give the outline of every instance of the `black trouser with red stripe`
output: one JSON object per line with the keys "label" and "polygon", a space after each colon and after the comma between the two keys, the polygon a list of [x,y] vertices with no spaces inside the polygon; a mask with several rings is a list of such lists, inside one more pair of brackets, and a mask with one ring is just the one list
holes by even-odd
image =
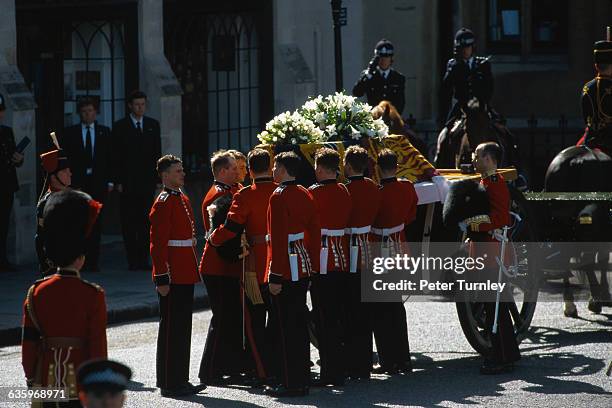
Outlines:
{"label": "black trouser with red stripe", "polygon": [[199,378],[203,383],[214,382],[224,375],[240,374],[246,370],[245,353],[242,342],[243,338],[242,327],[243,323],[240,284],[239,279],[233,277],[208,275],[203,277],[206,287],[213,315],[210,323],[199,371]]}
{"label": "black trouser with red stripe", "polygon": [[371,304],[366,302],[361,303],[361,276],[359,272],[357,273],[348,273],[347,311],[346,356],[346,361],[345,365],[349,375],[362,378],[369,377],[372,367],[372,353],[373,349],[372,334],[372,327],[369,316],[370,314]]}
{"label": "black trouser with red stripe", "polygon": [[171,284],[169,293],[165,297],[158,294],[160,309],[160,320],[157,345],[157,362],[156,366],[157,378],[156,386],[163,389],[176,389],[189,380],[189,374],[191,342],[194,284]]}
{"label": "black trouser with red stripe", "polygon": [[380,302],[376,303],[371,303],[371,322],[379,358],[379,362],[382,367],[389,370],[399,367],[410,365],[410,354],[408,338],[407,322],[406,311],[402,302]]}
{"label": "black trouser with red stripe", "polygon": [[343,343],[346,324],[346,312],[345,303],[347,298],[346,293],[347,272],[329,272],[323,275],[313,275],[312,280],[311,293],[316,331],[318,339],[321,364],[321,379],[332,382],[342,380],[346,371],[344,366],[345,356],[345,350]]}
{"label": "black trouser with red stripe", "polygon": [[281,293],[277,295],[270,295],[270,313],[268,325],[270,335],[273,336],[273,344],[270,348],[274,354],[272,355],[279,370],[280,383],[287,388],[295,388],[308,387],[310,380],[310,349],[307,325],[307,316],[306,297],[308,286],[308,279],[303,279],[297,282],[283,281]]}

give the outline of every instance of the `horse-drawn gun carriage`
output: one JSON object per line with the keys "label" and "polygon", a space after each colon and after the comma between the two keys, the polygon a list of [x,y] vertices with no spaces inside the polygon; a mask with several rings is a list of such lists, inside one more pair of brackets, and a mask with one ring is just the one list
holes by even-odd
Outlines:
{"label": "horse-drawn gun carriage", "polygon": [[[369,176],[376,180],[378,176],[375,164],[375,157],[382,148],[390,148],[398,155],[398,176],[413,181],[418,197],[417,219],[406,232],[409,241],[418,243],[423,254],[428,254],[430,246],[436,242],[454,242],[458,249],[462,248],[461,231],[455,226],[444,225],[442,218],[442,208],[450,186],[459,181],[472,179],[477,183],[479,175],[466,173],[452,167],[461,167],[461,157],[469,156],[478,143],[490,141],[490,121],[485,123],[479,109],[475,107],[473,118],[466,114],[461,125],[453,131],[460,141],[450,139],[445,142],[454,152],[448,155],[450,169],[436,169],[410,142],[406,136],[386,134],[384,123],[363,124],[371,118],[367,107],[355,108],[357,101],[339,93],[325,99],[320,97],[306,103],[305,107],[292,114],[286,112],[283,119],[275,118],[261,135],[262,146],[276,154],[282,151],[292,150],[303,158],[303,167],[298,178],[301,183],[307,186],[315,182],[313,166],[315,152],[321,147],[331,147],[342,153],[348,145],[359,144],[369,152],[371,160]],[[545,211],[546,218],[541,215],[543,198],[542,194],[524,193],[524,181],[516,168],[508,167],[500,170],[508,183],[511,200],[510,210],[513,215],[513,221],[508,233],[512,256],[506,260],[506,270],[511,271],[506,278],[510,285],[511,299],[507,299],[517,341],[522,341],[526,337],[535,312],[543,269],[542,250],[551,250],[538,242],[543,239],[552,240],[559,239],[549,233],[549,226],[558,223],[554,213]],[[457,310],[462,329],[468,341],[476,351],[486,355],[492,347],[489,333],[486,327],[486,307],[477,298],[457,301]],[[518,150],[508,132],[494,132],[495,139],[509,154],[510,162],[517,160]],[[321,134],[328,132],[336,137],[321,138]],[[369,119],[351,120],[360,117],[365,118],[366,112]],[[604,191],[598,185],[594,191]],[[567,189],[576,187],[567,183]],[[292,133],[290,128],[299,129]],[[505,160],[504,165],[512,164]]]}

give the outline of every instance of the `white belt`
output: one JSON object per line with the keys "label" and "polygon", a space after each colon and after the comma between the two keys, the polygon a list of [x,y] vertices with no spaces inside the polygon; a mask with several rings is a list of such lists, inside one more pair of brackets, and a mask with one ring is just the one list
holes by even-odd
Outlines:
{"label": "white belt", "polygon": [[340,237],[344,235],[345,234],[345,230],[343,229],[321,229],[321,236],[336,237]]}
{"label": "white belt", "polygon": [[371,225],[367,225],[367,226],[355,228],[355,227],[345,229],[345,233],[351,235],[358,235],[365,234],[369,233],[371,229]]}
{"label": "white belt", "polygon": [[292,242],[305,239],[304,238],[304,233],[302,232],[294,234],[288,234],[288,242]]}
{"label": "white belt", "polygon": [[[305,239],[304,238],[304,233],[302,232],[294,234],[288,234],[288,242],[292,242]],[[270,242],[270,235],[268,234],[265,235],[265,240],[266,242]]]}
{"label": "white belt", "polygon": [[171,247],[190,247],[195,246],[197,242],[197,238],[190,238],[192,239],[178,240],[168,240],[168,246]]}
{"label": "white belt", "polygon": [[396,233],[400,232],[404,230],[404,224],[400,224],[400,225],[390,228],[381,228],[383,229],[376,228],[372,228],[371,230],[374,234],[385,237],[390,235]]}

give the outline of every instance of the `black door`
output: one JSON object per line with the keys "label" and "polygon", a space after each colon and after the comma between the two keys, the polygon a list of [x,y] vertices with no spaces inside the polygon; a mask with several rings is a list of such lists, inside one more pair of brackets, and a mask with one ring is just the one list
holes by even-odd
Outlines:
{"label": "black door", "polygon": [[208,176],[208,159],[215,150],[232,148],[246,152],[257,144],[256,134],[261,130],[264,123],[271,118],[273,111],[272,72],[272,36],[271,1],[190,2],[168,0],[165,4],[165,53],[184,91],[182,102],[183,158],[185,168],[192,177]]}

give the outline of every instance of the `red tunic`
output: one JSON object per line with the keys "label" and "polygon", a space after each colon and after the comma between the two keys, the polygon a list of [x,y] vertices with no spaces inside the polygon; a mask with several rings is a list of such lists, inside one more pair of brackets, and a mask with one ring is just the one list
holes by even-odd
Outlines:
{"label": "red tunic", "polygon": [[370,179],[362,176],[349,177],[349,182],[346,186],[351,196],[352,201],[352,205],[349,218],[347,224],[348,227],[357,228],[362,227],[371,226],[374,222],[379,210],[381,199],[381,191],[378,185]]}
{"label": "red tunic", "polygon": [[347,223],[347,227],[354,231],[350,236],[350,247],[359,247],[356,264],[351,272],[355,272],[362,269],[368,265],[371,259],[371,252],[369,242],[369,232],[362,232],[369,230],[374,222],[379,210],[381,202],[381,191],[378,185],[370,179],[362,176],[351,176],[346,186],[350,194],[352,203],[350,214]]}
{"label": "red tunic", "polygon": [[[241,262],[230,263],[221,258],[214,246],[210,245],[207,239],[199,267],[199,272],[202,276],[207,275],[239,277],[241,272]],[[210,231],[210,222],[208,214],[207,207],[213,203],[218,198],[225,195],[229,195],[233,196],[242,187],[240,184],[230,185],[217,181],[215,181],[204,198],[201,209],[207,237],[213,231]]]}
{"label": "red tunic", "polygon": [[195,251],[195,238],[194,217],[192,207],[188,197],[179,191],[166,188],[159,195],[152,206],[149,217],[151,222],[150,239],[150,250],[153,261],[153,280],[157,285],[174,284],[192,284],[199,281],[197,270],[197,257]]}
{"label": "red tunic", "polygon": [[[493,235],[494,230],[503,228],[503,226],[510,225],[510,192],[502,175],[496,173],[480,180],[480,184],[485,187],[490,203],[490,211],[489,216],[490,222],[473,223],[469,225],[470,229],[469,235],[472,242],[489,242],[484,245],[470,245],[470,254],[475,257],[487,254],[485,264],[489,267],[498,267],[495,257],[500,255],[499,244],[489,244],[499,242]],[[507,265],[510,261],[509,257],[511,252],[509,247],[505,257],[504,263]]]}
{"label": "red tunic", "polygon": [[[41,378],[36,380],[43,386],[68,386],[72,398],[76,400],[76,371],[82,362],[94,358],[107,358],[107,346],[106,329],[107,313],[103,289],[98,285],[82,280],[78,272],[71,270],[60,270],[59,272],[36,282],[32,287],[31,306],[26,298],[23,309],[22,363],[26,378],[30,381],[35,381],[37,361],[41,358]],[[34,323],[28,310],[32,306],[38,327]],[[40,336],[44,336],[47,345],[45,350]]]}
{"label": "red tunic", "polygon": [[376,229],[400,229],[401,232],[394,232],[388,235],[396,242],[405,242],[405,233],[403,233],[403,226],[412,222],[416,218],[417,200],[416,192],[413,185],[410,181],[398,180],[395,178],[390,178],[381,180],[381,204],[377,215],[372,225],[373,229],[372,237],[376,240],[380,240],[380,235],[376,233]]}
{"label": "red tunic", "polygon": [[[337,183],[335,179],[320,182],[310,187],[309,190],[313,197],[316,205],[320,220],[321,230],[321,238],[325,235],[326,229],[328,233],[325,244],[328,251],[327,262],[326,271],[348,271],[349,267],[349,258],[347,237],[344,234],[347,226],[351,210],[351,198],[347,189],[343,184]],[[321,272],[320,268],[315,265],[315,270]],[[336,236],[335,233],[341,233],[341,236]]]}
{"label": "red tunic", "polygon": [[271,178],[259,178],[251,185],[242,189],[234,195],[233,201],[228,213],[226,223],[214,231],[207,242],[214,246],[219,246],[233,238],[244,228],[250,245],[248,260],[249,270],[256,272],[259,284],[263,284],[265,280],[267,249],[265,238],[267,231],[266,215],[270,197],[277,187]]}
{"label": "red tunic", "polygon": [[[301,279],[309,276],[312,271],[318,269],[313,269],[314,262],[318,259],[320,251],[321,241],[319,216],[312,196],[304,187],[297,185],[297,181],[289,181],[281,184],[274,192],[270,198],[269,207],[267,213],[267,229],[270,239],[268,247],[265,282],[280,283],[284,281],[291,281],[292,277],[289,258],[289,251],[297,254],[298,278]],[[304,238],[290,243],[288,239],[296,237],[290,234],[304,234]]]}
{"label": "red tunic", "polygon": [[201,209],[203,219],[203,223],[205,227],[205,231],[207,235],[210,228],[210,222],[207,210],[207,207],[213,203],[216,199],[224,195],[233,195],[243,187],[238,183],[232,186],[215,180],[213,184],[210,188],[202,202]]}

